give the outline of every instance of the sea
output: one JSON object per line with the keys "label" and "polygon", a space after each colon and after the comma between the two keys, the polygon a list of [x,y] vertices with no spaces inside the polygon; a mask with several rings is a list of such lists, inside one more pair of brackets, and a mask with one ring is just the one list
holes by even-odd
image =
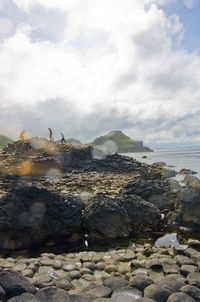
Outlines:
{"label": "sea", "polygon": [[[123,154],[132,157],[137,160],[141,162],[144,162],[148,164],[152,164],[155,162],[161,161],[166,163],[166,168],[174,170],[178,172],[183,168],[186,168],[196,172],[195,176],[199,178],[200,178],[200,148],[186,148],[182,149],[164,149],[156,150],[153,152],[141,152],[129,153]],[[183,181],[184,176],[179,174],[177,176],[173,178],[181,182]],[[146,156],[146,158],[143,157]]]}

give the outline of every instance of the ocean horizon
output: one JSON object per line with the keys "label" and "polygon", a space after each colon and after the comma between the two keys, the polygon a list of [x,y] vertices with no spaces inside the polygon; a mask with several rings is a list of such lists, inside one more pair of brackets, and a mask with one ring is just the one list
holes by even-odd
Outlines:
{"label": "ocean horizon", "polygon": [[[200,146],[199,148],[195,148],[189,147],[191,148],[163,149],[159,149],[155,150],[152,152],[139,152],[125,153],[123,154],[129,156],[141,162],[143,162],[149,164],[154,164],[152,163],[157,162],[161,161],[166,163],[166,168],[174,170],[177,172],[184,168],[189,169],[197,173],[193,175],[199,178],[200,178]],[[184,177],[184,175],[179,175],[179,174],[173,179],[182,180]]]}

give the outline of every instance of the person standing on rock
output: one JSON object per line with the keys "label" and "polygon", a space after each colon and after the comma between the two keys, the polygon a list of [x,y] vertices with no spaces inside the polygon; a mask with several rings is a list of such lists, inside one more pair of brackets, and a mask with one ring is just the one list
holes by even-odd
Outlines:
{"label": "person standing on rock", "polygon": [[24,130],[23,129],[20,133],[20,136],[19,137],[21,141],[24,141],[24,136],[26,131]]}
{"label": "person standing on rock", "polygon": [[50,141],[54,141],[52,130],[51,128],[48,128],[49,132],[49,139]]}
{"label": "person standing on rock", "polygon": [[66,141],[63,133],[61,131],[61,137],[62,137],[61,141],[62,145],[64,143],[66,143]]}

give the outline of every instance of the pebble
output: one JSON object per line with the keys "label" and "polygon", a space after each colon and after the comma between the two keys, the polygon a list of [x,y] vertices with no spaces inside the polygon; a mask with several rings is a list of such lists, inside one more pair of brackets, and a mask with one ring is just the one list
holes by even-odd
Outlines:
{"label": "pebble", "polygon": [[182,292],[178,293],[174,293],[170,295],[167,301],[168,302],[195,302],[197,301],[190,296]]}
{"label": "pebble", "polygon": [[74,265],[68,264],[69,265],[64,265],[63,268],[64,271],[69,272],[74,271],[78,268]]}
{"label": "pebble", "polygon": [[63,262],[58,260],[56,260],[52,263],[52,267],[55,269],[61,269],[63,265]]}
{"label": "pebble", "polygon": [[[137,297],[138,302],[162,301],[171,302],[183,301],[191,302],[195,301],[200,302],[200,274],[199,269],[200,265],[199,250],[199,242],[195,241],[191,241],[187,249],[180,254],[174,254],[170,252],[170,248],[164,248],[152,247],[147,244],[145,246],[139,245],[134,245],[134,251],[130,249],[112,250],[104,252],[84,251],[77,253],[68,253],[60,255],[56,255],[52,253],[43,253],[37,258],[22,258],[22,257],[2,259],[0,263],[0,268],[4,270],[12,269],[26,277],[31,283],[39,289],[43,289],[51,287],[66,291],[76,301],[116,301],[116,293],[122,295],[122,290],[132,289],[141,293],[141,297]],[[147,249],[152,252],[146,253]],[[126,291],[123,291],[124,296]]]}

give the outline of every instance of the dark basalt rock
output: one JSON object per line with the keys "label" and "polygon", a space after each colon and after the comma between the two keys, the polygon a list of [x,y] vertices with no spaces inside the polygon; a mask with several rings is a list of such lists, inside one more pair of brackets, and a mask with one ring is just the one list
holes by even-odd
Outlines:
{"label": "dark basalt rock", "polygon": [[[81,294],[75,294],[77,295],[72,295],[70,296],[71,302],[91,302],[96,301],[95,297],[91,296],[92,295],[84,294],[85,295]],[[101,299],[100,297],[99,299]],[[110,302],[112,302],[111,300]]]}
{"label": "dark basalt rock", "polygon": [[1,271],[0,272],[0,284],[6,293],[6,298],[8,299],[26,292],[32,294],[34,294],[36,291],[35,287],[24,277],[20,274],[14,271],[10,270],[3,270]]}
{"label": "dark basalt rock", "polygon": [[162,195],[165,193],[169,191],[169,190],[168,186],[166,182],[162,180],[157,180],[141,179],[141,177],[135,177],[132,181],[127,184],[121,191],[122,194],[127,195],[137,195],[143,198],[143,199],[147,200],[153,195]]}
{"label": "dark basalt rock", "polygon": [[23,294],[16,296],[6,301],[9,302],[41,302],[41,300],[38,300],[33,294],[27,293],[23,293]]}
{"label": "dark basalt rock", "polygon": [[74,147],[70,145],[64,145],[52,142],[42,138],[37,137],[24,141],[19,141],[11,143],[4,147],[1,153],[0,158],[0,169],[3,173],[7,174],[18,175],[24,175],[39,176],[46,175],[50,169],[58,169],[62,172],[66,170],[73,169],[78,167],[79,162],[83,162],[88,160],[92,160],[92,147],[90,146],[79,148]]}
{"label": "dark basalt rock", "polygon": [[[157,285],[161,288],[163,288],[167,290],[172,292],[173,293],[179,291],[180,288],[185,285],[185,280],[181,275],[172,273],[173,274],[166,275],[165,277],[161,277],[159,281],[158,279]],[[164,264],[163,265],[164,267]]]}
{"label": "dark basalt rock", "polygon": [[[181,186],[177,187],[173,187],[170,181],[166,180],[157,179],[155,180],[143,178],[138,176],[133,178],[133,180],[123,187],[119,194],[123,196],[126,200],[128,196],[136,195],[141,197],[158,208],[161,212],[165,214],[165,220],[162,220],[166,227],[168,226],[172,227],[181,226],[187,227],[195,231],[200,228],[200,190],[198,186],[190,187],[185,187]],[[144,209],[143,215],[145,215],[145,211]]]}
{"label": "dark basalt rock", "polygon": [[196,299],[197,302],[200,302],[200,289],[194,286],[190,285],[186,285],[182,287],[181,288],[180,290],[185,293],[192,297],[192,298]]}
{"label": "dark basalt rock", "polygon": [[70,195],[63,195],[51,192],[45,189],[41,189],[36,187],[21,187],[7,194],[2,200],[0,204],[0,246],[5,249],[16,249],[27,248],[47,243],[49,241],[53,241],[56,243],[74,242],[77,244],[82,242],[82,211],[84,206],[81,200],[77,197]]}
{"label": "dark basalt rock", "polygon": [[160,230],[161,218],[160,212],[155,206],[136,195],[126,196],[122,195],[117,197],[117,199],[120,203],[122,207],[126,209],[129,218],[131,222],[131,228],[133,233],[138,233],[147,231]]}
{"label": "dark basalt rock", "polygon": [[96,287],[92,289],[87,291],[86,293],[95,297],[100,298],[106,298],[111,296],[112,292],[111,288],[109,287],[107,287],[103,285],[97,285]]}
{"label": "dark basalt rock", "polygon": [[84,228],[86,229],[89,236],[89,241],[107,240],[117,238],[128,237],[131,232],[130,220],[126,211],[116,199],[110,197],[103,194],[99,194],[94,197],[90,199],[84,210],[83,221]]}
{"label": "dark basalt rock", "polygon": [[174,293],[171,295],[169,297],[167,301],[170,302],[196,302],[196,299],[194,299],[190,296],[185,293],[181,292],[179,293]]}
{"label": "dark basalt rock", "polygon": [[119,195],[115,198],[112,198],[103,194],[100,194],[90,199],[84,210],[83,224],[88,233],[90,241],[107,240],[117,238],[122,238],[127,237],[131,234],[140,232],[149,231],[154,229],[158,229],[161,221],[160,213],[158,209],[138,196],[134,195],[129,196]]}
{"label": "dark basalt rock", "polygon": [[44,302],[53,302],[58,301],[67,302],[71,302],[70,296],[65,290],[59,289],[55,287],[45,287],[37,292],[36,295],[35,295],[38,300]]}
{"label": "dark basalt rock", "polygon": [[154,300],[158,302],[162,302],[167,301],[168,296],[172,293],[171,291],[161,287],[155,284],[152,284],[148,286],[144,289],[144,296],[145,298],[149,298]]}
{"label": "dark basalt rock", "polygon": [[157,301],[149,298],[142,297],[143,298],[136,299],[134,299],[130,302],[155,302]]}
{"label": "dark basalt rock", "polygon": [[177,198],[175,202],[176,206],[176,210],[179,214],[181,219],[180,223],[182,226],[191,228],[193,230],[199,229],[200,227],[200,189],[198,188],[192,188],[184,187],[178,194]]}
{"label": "dark basalt rock", "polygon": [[166,210],[170,211],[174,210],[174,201],[175,201],[177,197],[177,193],[172,191],[170,188],[170,183],[166,180],[154,179],[156,180],[148,179],[144,179],[140,177],[134,177],[132,181],[130,182],[121,190],[120,194],[124,195],[125,196],[136,195],[141,197],[145,200],[151,203],[155,206],[161,211]]}
{"label": "dark basalt rock", "polygon": [[104,281],[104,285],[111,288],[112,290],[116,290],[121,288],[124,287],[128,286],[128,281],[122,278],[118,277],[111,277],[105,280]]}
{"label": "dark basalt rock", "polygon": [[6,293],[2,286],[0,286],[0,301],[5,301],[6,299]]}
{"label": "dark basalt rock", "polygon": [[142,291],[144,290],[144,288],[153,283],[154,283],[152,279],[145,275],[142,274],[137,276],[132,277],[129,281],[129,286],[136,288]]}

